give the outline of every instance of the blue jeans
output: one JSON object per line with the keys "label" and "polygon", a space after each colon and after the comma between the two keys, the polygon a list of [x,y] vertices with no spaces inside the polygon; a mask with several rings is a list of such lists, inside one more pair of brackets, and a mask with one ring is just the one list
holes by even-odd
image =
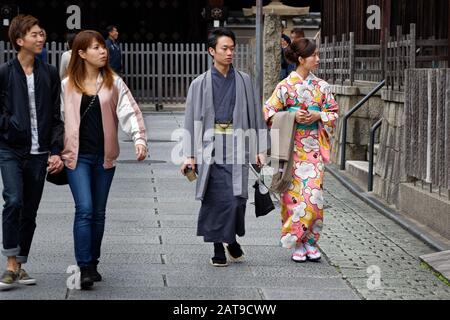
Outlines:
{"label": "blue jeans", "polygon": [[9,257],[14,255],[19,263],[26,263],[30,249],[36,226],[36,216],[40,201],[42,196],[46,173],[48,154],[38,155],[24,154],[20,154],[11,149],[0,148],[0,165],[3,184],[3,193],[4,203],[2,217],[2,232],[3,244],[2,255]]}
{"label": "blue jeans", "polygon": [[103,165],[104,159],[104,155],[79,154],[77,164],[74,170],[66,168],[69,184],[75,203],[74,237],[75,257],[79,267],[85,267],[89,265],[97,265],[100,254],[101,244],[104,232],[106,204],[110,188],[116,168],[104,169]]}

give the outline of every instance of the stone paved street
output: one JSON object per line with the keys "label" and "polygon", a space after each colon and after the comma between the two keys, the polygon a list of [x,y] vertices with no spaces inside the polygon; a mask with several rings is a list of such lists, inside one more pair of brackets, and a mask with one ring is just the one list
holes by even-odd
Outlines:
{"label": "stone paved street", "polygon": [[[98,268],[105,279],[88,291],[70,290],[66,289],[67,267],[75,263],[74,258],[72,232],[74,205],[68,186],[58,187],[47,183],[38,216],[37,227],[27,270],[37,278],[38,285],[31,287],[18,287],[7,292],[0,292],[0,299],[248,299],[252,300],[277,299],[450,299],[450,288],[429,271],[420,266],[419,255],[434,252],[428,246],[354,196],[329,174],[325,177],[326,203],[324,229],[320,243],[325,258],[319,263],[296,264],[290,260],[290,251],[279,247],[280,222],[278,209],[261,218],[255,218],[253,204],[247,203],[246,236],[240,240],[246,253],[246,261],[226,268],[214,268],[207,263],[212,254],[212,245],[203,243],[202,238],[196,236],[196,222],[199,203],[194,200],[194,185],[179,173],[179,166],[171,163],[171,152],[178,142],[170,141],[172,131],[182,126],[183,113],[147,113],[146,119],[150,142],[150,160],[140,164],[134,161],[134,149],[127,137],[121,135],[121,154],[108,202],[107,217],[101,262]],[[3,268],[6,259],[1,256],[0,264]],[[250,202],[254,195],[250,184]],[[375,281],[378,270],[381,282]]]}

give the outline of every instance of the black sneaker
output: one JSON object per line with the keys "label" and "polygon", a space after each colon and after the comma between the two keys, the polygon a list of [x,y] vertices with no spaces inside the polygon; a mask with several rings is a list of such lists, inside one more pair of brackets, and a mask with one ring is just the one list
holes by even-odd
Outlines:
{"label": "black sneaker", "polygon": [[97,265],[93,265],[91,271],[91,277],[94,282],[98,282],[102,281],[102,277],[101,275],[97,270]]}
{"label": "black sneaker", "polygon": [[227,252],[231,261],[235,262],[239,262],[244,260],[244,253],[239,243],[238,242],[234,242],[234,243],[226,245]]}
{"label": "black sneaker", "polygon": [[81,289],[87,289],[93,286],[94,282],[94,281],[92,278],[92,267],[90,266],[86,267],[80,267],[81,274],[80,277],[80,283]]}

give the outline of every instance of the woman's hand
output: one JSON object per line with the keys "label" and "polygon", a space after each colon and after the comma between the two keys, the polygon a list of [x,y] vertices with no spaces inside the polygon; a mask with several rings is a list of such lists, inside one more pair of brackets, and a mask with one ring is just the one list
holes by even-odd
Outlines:
{"label": "woman's hand", "polygon": [[321,119],[320,113],[316,111],[312,111],[298,110],[296,113],[296,122],[300,124],[308,125],[313,123]]}
{"label": "woman's hand", "polygon": [[53,155],[49,157],[48,161],[48,165],[47,170],[49,174],[55,174],[60,172],[64,168],[64,164],[59,155]]}
{"label": "woman's hand", "polygon": [[196,164],[195,159],[196,158],[187,158],[184,163],[181,167],[181,173],[184,175],[186,175],[185,169],[189,166],[195,171]]}
{"label": "woman's hand", "polygon": [[141,144],[137,144],[135,147],[135,151],[137,160],[140,161],[144,160],[147,156],[147,147]]}

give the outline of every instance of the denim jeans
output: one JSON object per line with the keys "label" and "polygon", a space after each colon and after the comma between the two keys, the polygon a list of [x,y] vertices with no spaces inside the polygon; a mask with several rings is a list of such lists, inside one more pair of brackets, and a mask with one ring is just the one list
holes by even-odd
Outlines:
{"label": "denim jeans", "polygon": [[73,170],[66,168],[69,184],[75,203],[74,237],[75,257],[79,267],[85,267],[92,264],[97,266],[100,253],[102,240],[104,231],[106,204],[111,184],[114,176],[115,168],[108,169],[104,169],[103,165],[104,159],[104,155],[84,154],[78,156],[77,167]]}
{"label": "denim jeans", "polygon": [[46,173],[48,154],[36,155],[27,154],[23,156],[11,149],[0,148],[0,165],[3,184],[3,194],[4,204],[2,216],[2,229],[3,247],[2,254],[8,257],[14,255],[19,263],[26,263],[27,261],[36,225],[36,216],[40,201],[42,196]]}

